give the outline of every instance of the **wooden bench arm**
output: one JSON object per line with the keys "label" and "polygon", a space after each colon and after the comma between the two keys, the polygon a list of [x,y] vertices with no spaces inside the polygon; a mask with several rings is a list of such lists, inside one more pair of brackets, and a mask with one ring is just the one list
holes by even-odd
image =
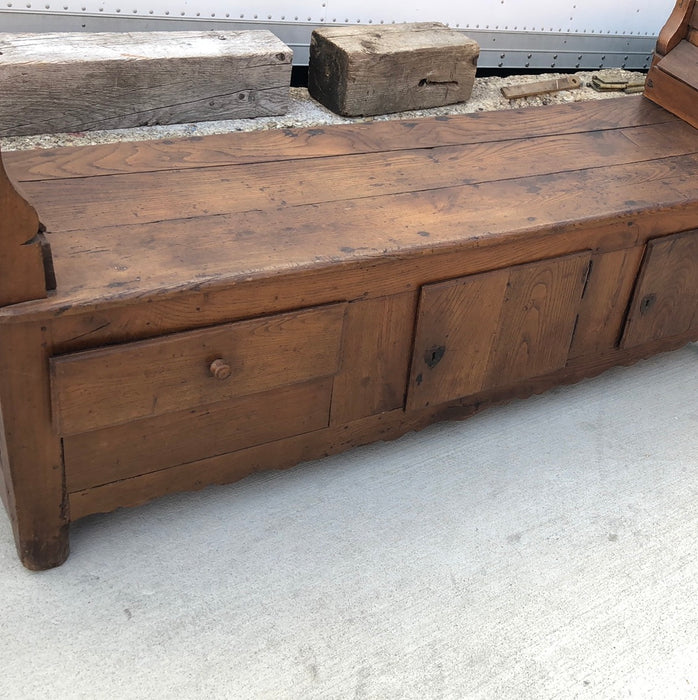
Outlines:
{"label": "wooden bench arm", "polygon": [[680,41],[685,39],[691,17],[695,4],[695,0],[677,0],[676,4],[668,20],[660,32],[656,47],[656,53],[661,56],[665,55],[678,45]]}
{"label": "wooden bench arm", "polygon": [[35,210],[18,192],[6,174],[0,153],[0,307],[25,301],[47,297],[47,288],[55,288],[50,250],[43,234],[43,230]]}

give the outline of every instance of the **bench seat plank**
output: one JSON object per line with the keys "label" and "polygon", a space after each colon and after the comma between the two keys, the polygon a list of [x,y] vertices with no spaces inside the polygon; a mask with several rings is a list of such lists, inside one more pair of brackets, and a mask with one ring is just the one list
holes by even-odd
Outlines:
{"label": "bench seat plank", "polygon": [[426,118],[413,121],[386,121],[304,129],[286,129],[151,141],[123,142],[85,147],[76,146],[20,152],[3,152],[3,159],[15,182],[71,177],[170,170],[304,159],[350,154],[371,153],[474,144],[503,140],[598,131],[677,121],[675,117],[650,102],[633,97],[517,110],[513,120],[511,113],[498,111],[459,116]]}
{"label": "bench seat plank", "polygon": [[52,234],[79,229],[98,229],[109,226],[241,213],[248,211],[271,210],[427,190],[632,163],[696,152],[695,130],[685,123],[678,121],[662,124],[568,135],[497,141],[481,144],[418,149],[386,153],[334,156],[308,160],[202,168],[194,170],[140,173],[25,183],[24,188],[31,200],[40,203],[46,213],[43,222]]}

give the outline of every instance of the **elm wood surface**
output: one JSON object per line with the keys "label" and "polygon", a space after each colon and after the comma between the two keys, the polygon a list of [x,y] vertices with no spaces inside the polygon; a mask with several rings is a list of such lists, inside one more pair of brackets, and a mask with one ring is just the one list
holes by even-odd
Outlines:
{"label": "elm wood surface", "polygon": [[648,242],[645,258],[632,298],[622,342],[624,348],[636,346],[646,342],[698,331],[698,230]]}
{"label": "elm wood surface", "polygon": [[16,183],[36,180],[209,167],[213,166],[296,160],[328,156],[406,150],[577,133],[593,130],[606,130],[676,121],[673,116],[646,101],[635,100],[631,105],[621,100],[608,100],[566,105],[554,105],[544,108],[527,110],[525,119],[513,120],[506,111],[471,114],[467,120],[438,117],[341,125],[341,129],[332,128],[288,129],[153,141],[123,142],[86,147],[69,147],[4,153],[3,157]]}
{"label": "elm wood surface", "polygon": [[[598,103],[457,117],[406,127],[399,122],[274,133],[268,156],[257,133],[236,162],[233,145],[246,142],[239,135],[178,142],[54,150],[55,168],[38,153],[10,154],[8,172],[30,195],[51,240],[58,286],[48,297],[0,307],[0,403],[4,419],[3,473],[20,555],[34,569],[58,564],[67,554],[67,522],[89,514],[140,503],[163,494],[237,479],[257,469],[287,466],[378,439],[391,438],[443,418],[464,417],[487,405],[580,379],[698,339],[694,320],[696,300],[674,284],[672,255],[644,255],[674,238],[695,242],[698,228],[698,131],[640,97]],[[435,405],[415,402],[413,363],[425,354],[418,334],[451,324],[461,334],[466,356],[487,351],[488,360],[452,366],[451,389],[434,392]],[[626,320],[637,280],[652,280],[651,293],[671,300],[675,322],[640,326]],[[238,328],[231,350],[248,353],[249,375],[236,375],[236,356],[202,348],[208,338],[229,337]],[[287,326],[279,340],[270,329],[308,314],[324,329],[317,337]],[[427,316],[418,305],[437,288],[461,294]],[[698,278],[698,260],[692,243],[679,254],[683,280]],[[228,378],[216,379],[210,368],[219,359],[231,368]],[[158,183],[160,177],[180,188],[173,198]],[[510,283],[510,301],[504,301],[499,283]],[[100,192],[113,186],[116,208]],[[619,342],[626,332],[634,337],[632,348]],[[299,145],[309,145],[311,157],[299,157]],[[469,286],[482,298],[482,308],[474,304]],[[82,219],[77,226],[68,215],[72,207]],[[470,370],[479,367],[479,381],[470,383]],[[150,187],[165,198],[159,209]],[[25,375],[34,377],[25,398]]]}
{"label": "elm wood surface", "polygon": [[308,88],[310,95],[334,112],[346,116],[373,115],[439,106],[469,100],[474,83],[479,49],[478,44],[458,31],[439,23],[423,22],[378,26],[365,25],[328,27],[314,30],[311,37],[308,76]]}
{"label": "elm wood surface", "polygon": [[[68,492],[75,492],[160,470],[319,430],[329,426],[332,381],[331,377],[278,388],[253,395],[165,414],[159,416],[65,437],[63,441]],[[197,436],[196,442],[191,439],[192,433]]]}
{"label": "elm wood surface", "polygon": [[584,253],[509,268],[423,287],[418,311],[412,368],[407,404],[408,409],[437,404],[504,385],[510,385],[523,378],[548,374],[565,367],[589,268],[590,253]]}
{"label": "elm wood surface", "polygon": [[584,288],[569,354],[570,358],[597,356],[611,351],[618,342],[618,329],[622,327],[626,312],[624,301],[630,297],[635,281],[635,271],[639,269],[644,247],[636,247],[592,255]]}
{"label": "elm wood surface", "polygon": [[[170,335],[129,344],[127,348],[109,347],[60,356],[51,360],[51,378],[54,422],[59,433],[64,435],[84,432],[107,426],[260,392],[273,388],[335,374],[338,368],[344,305],[338,304]],[[231,367],[230,374],[222,379],[212,375],[210,366],[219,359]]]}
{"label": "elm wood surface", "polygon": [[12,186],[7,178],[0,153],[0,246],[3,253],[0,257],[0,307],[46,296],[46,277],[40,238],[40,224],[35,210]]}
{"label": "elm wood surface", "polygon": [[395,410],[369,416],[349,423],[265,444],[129,479],[125,479],[69,494],[71,518],[76,519],[96,513],[109,512],[125,504],[140,505],[160,496],[186,490],[200,489],[210,484],[223,484],[236,481],[252,473],[269,469],[270,464],[280,468],[292,467],[298,463],[338,453],[377,440],[393,440],[410,431],[420,430],[436,421],[465,419],[490,406],[517,398],[523,399],[563,384],[573,383],[598,374],[613,366],[631,364],[654,354],[680,348],[696,338],[695,333],[648,344],[629,352],[617,352],[572,361],[563,372],[523,381],[513,386],[489,391],[456,401],[415,411]]}
{"label": "elm wood surface", "polygon": [[[81,231],[98,221],[102,227],[168,221],[203,216],[240,214],[240,225],[244,225],[246,214],[275,207],[291,208],[312,204],[330,205],[334,203],[394,194],[424,193],[449,187],[501,182],[508,179],[550,175],[552,162],[548,159],[531,157],[541,152],[555,158],[554,172],[560,174],[612,165],[617,166],[690,153],[695,149],[695,130],[687,124],[677,121],[666,124],[565,135],[456,146],[343,156],[340,163],[336,157],[318,158],[303,164],[293,161],[204,168],[197,170],[140,173],[137,179],[132,175],[114,175],[56,181],[22,183],[26,195],[34,201],[42,201],[47,211],[43,221],[51,232]],[[80,200],[72,204],[67,197],[74,190],[80,191]]]}
{"label": "elm wood surface", "polygon": [[278,115],[287,113],[292,51],[269,31],[206,31],[202,32],[157,32],[0,34],[0,94],[0,135],[12,135],[123,128],[143,125]]}
{"label": "elm wood surface", "polygon": [[659,35],[652,64],[646,82],[644,95],[694,126],[698,128],[698,7],[694,0],[677,0],[671,15]]}

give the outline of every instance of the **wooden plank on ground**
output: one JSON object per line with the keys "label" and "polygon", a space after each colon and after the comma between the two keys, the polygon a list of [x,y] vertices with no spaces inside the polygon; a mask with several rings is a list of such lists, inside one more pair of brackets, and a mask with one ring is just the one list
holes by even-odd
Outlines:
{"label": "wooden plank on ground", "polygon": [[0,95],[0,136],[121,128],[145,125],[277,115],[287,112],[292,51],[269,31],[238,32],[181,32],[0,34]]}
{"label": "wooden plank on ground", "polygon": [[581,87],[581,80],[575,76],[565,76],[561,78],[537,81],[525,84],[505,86],[501,88],[502,95],[509,100],[544,94],[566,90],[577,89]]}

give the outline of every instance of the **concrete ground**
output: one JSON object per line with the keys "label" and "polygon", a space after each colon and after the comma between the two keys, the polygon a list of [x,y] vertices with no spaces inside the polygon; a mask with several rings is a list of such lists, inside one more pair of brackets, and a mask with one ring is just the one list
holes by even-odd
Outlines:
{"label": "concrete ground", "polygon": [[285,471],[261,474],[233,485],[163,499],[143,507],[90,518],[72,527],[72,556],[61,568],[38,574],[24,570],[16,559],[8,519],[0,517],[0,698],[91,698],[421,698],[698,698],[698,344],[625,368],[616,368],[597,378],[489,410],[465,422],[439,424],[391,443],[381,443]]}

